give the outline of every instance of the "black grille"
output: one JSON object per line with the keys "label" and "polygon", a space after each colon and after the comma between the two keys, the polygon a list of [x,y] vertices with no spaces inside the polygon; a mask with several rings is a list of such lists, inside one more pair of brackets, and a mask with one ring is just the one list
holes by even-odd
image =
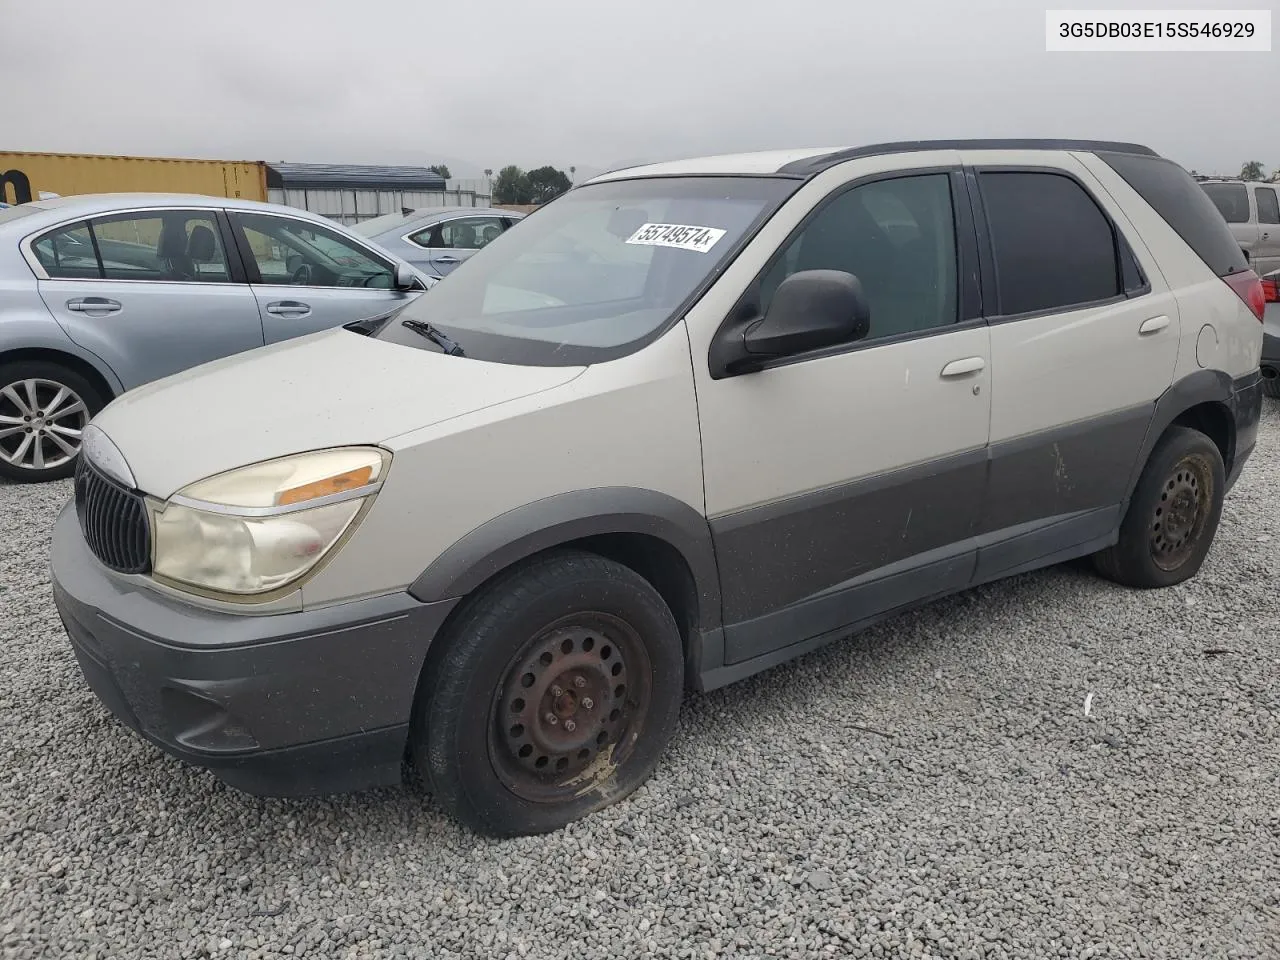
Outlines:
{"label": "black grille", "polygon": [[150,564],[150,531],[146,507],[142,497],[101,474],[82,455],[78,461],[75,477],[75,504],[80,526],[90,550],[103,564],[116,571],[132,574],[148,572]]}

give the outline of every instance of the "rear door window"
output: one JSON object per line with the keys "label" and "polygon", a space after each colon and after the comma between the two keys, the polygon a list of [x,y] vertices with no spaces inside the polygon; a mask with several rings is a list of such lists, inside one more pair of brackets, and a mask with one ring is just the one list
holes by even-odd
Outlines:
{"label": "rear door window", "polygon": [[1201,187],[1220,212],[1227,223],[1248,223],[1250,219],[1250,209],[1247,189],[1244,184],[1212,183],[1202,183]]}
{"label": "rear door window", "polygon": [[230,281],[227,259],[215,215],[209,211],[150,211],[99,217],[91,221],[94,239],[105,279],[162,282],[220,283]]}
{"label": "rear door window", "polygon": [[1122,293],[1122,271],[1112,224],[1086,190],[1072,178],[1051,172],[980,172],[979,181],[991,235],[1000,314],[1011,315],[1069,309],[1114,298]]}

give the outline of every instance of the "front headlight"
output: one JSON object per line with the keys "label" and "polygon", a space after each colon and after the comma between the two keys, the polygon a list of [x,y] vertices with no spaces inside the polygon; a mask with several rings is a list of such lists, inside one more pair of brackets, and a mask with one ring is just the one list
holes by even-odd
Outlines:
{"label": "front headlight", "polygon": [[391,456],[378,448],[358,447],[312,452],[260,463],[211,477],[184,488],[155,510],[153,572],[158,577],[214,593],[245,597],[269,593],[305,575],[335,546],[380,486]]}

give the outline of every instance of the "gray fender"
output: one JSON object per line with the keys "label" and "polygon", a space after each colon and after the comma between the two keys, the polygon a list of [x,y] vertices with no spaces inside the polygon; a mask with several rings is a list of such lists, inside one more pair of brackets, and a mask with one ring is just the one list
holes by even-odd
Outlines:
{"label": "gray fender", "polygon": [[[1129,493],[1130,497],[1135,487],[1156,443],[1170,425],[1182,414],[1193,407],[1206,402],[1218,402],[1229,408],[1233,394],[1233,381],[1223,370],[1200,369],[1172,384],[1157,400],[1149,427],[1129,482]],[[1232,428],[1232,439],[1228,449],[1227,469],[1234,458],[1234,422]]]}
{"label": "gray fender", "polygon": [[24,316],[20,312],[6,317],[3,341],[0,347],[0,362],[4,362],[6,355],[23,350],[41,350],[65,354],[82,362],[96,371],[110,387],[114,396],[118,396],[124,391],[122,383],[111,368],[96,354],[80,346],[68,337],[60,325],[55,323],[41,300],[39,307],[41,314],[34,318]]}
{"label": "gray fender", "polygon": [[538,552],[583,538],[611,534],[643,534],[665,542],[682,556],[692,574],[699,598],[699,629],[704,631],[720,626],[720,588],[709,524],[697,510],[671,496],[647,489],[624,487],[601,487],[555,495],[508,511],[481,525],[449,546],[409,587],[409,593],[422,602],[433,602],[466,596],[498,572]]}

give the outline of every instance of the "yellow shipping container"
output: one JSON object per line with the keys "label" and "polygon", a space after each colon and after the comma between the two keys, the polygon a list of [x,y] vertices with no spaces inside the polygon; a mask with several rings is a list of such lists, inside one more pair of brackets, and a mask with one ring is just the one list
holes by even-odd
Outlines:
{"label": "yellow shipping container", "polygon": [[[0,200],[11,203],[38,198],[41,191],[65,196],[92,193],[137,192],[189,193],[266,201],[267,195],[265,163],[191,159],[11,152],[0,152]],[[31,196],[22,196],[28,188]]]}

